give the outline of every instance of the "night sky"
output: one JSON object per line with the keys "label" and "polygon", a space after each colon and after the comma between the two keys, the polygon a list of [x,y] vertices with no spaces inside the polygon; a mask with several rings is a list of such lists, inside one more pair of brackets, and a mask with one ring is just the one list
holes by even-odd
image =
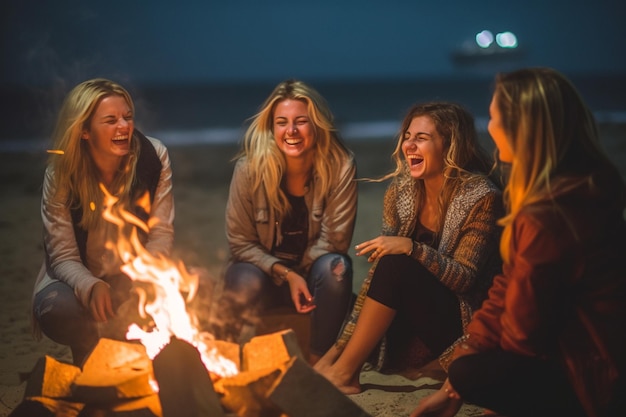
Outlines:
{"label": "night sky", "polygon": [[4,0],[1,5],[2,67],[0,86],[47,85],[62,80],[71,84],[93,76],[106,76],[122,82],[145,84],[209,83],[276,80],[288,77],[315,79],[383,79],[417,77],[468,77],[494,71],[477,65],[456,65],[450,55],[466,42],[472,42],[475,34],[484,28],[496,32],[508,30],[516,34],[523,54],[514,65],[550,65],[567,73],[626,74],[626,6],[622,0],[573,0],[475,1],[455,0],[444,2],[412,0],[319,0],[302,2],[282,0],[180,1],[150,0],[62,1]]}

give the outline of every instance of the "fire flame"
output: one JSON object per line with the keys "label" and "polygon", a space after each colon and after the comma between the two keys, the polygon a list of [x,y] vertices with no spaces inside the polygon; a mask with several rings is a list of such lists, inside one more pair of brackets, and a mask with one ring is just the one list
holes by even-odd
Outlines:
{"label": "fire flame", "polygon": [[[100,187],[105,194],[104,219],[118,226],[121,231],[131,225],[130,237],[126,238],[122,232],[116,242],[108,241],[107,248],[116,252],[124,264],[120,269],[134,281],[145,283],[154,290],[154,296],[149,296],[138,285],[136,289],[140,297],[139,312],[142,317],[150,317],[154,323],[154,328],[149,331],[144,330],[136,324],[130,325],[126,334],[127,340],[140,340],[146,349],[148,356],[152,359],[167,345],[172,337],[186,341],[196,347],[207,370],[211,373],[221,377],[231,376],[238,373],[237,365],[230,360],[220,355],[215,346],[211,347],[210,343],[214,338],[210,333],[198,331],[194,314],[187,311],[187,302],[192,300],[196,294],[199,276],[189,272],[182,262],[176,263],[162,255],[154,256],[144,248],[139,238],[138,229],[148,233],[150,226],[128,211],[116,204],[119,199],[108,192],[101,183]],[[147,192],[139,202],[149,212],[149,198]],[[187,294],[184,299],[183,292]]]}

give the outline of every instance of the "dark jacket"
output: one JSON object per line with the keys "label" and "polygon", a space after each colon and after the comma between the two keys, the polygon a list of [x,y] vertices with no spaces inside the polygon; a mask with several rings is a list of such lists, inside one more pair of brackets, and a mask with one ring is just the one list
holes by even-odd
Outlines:
{"label": "dark jacket", "polygon": [[622,393],[613,392],[618,378],[624,379],[626,356],[626,264],[623,259],[626,254],[626,227],[624,217],[624,192],[623,183],[596,176],[594,188],[583,182],[572,188],[571,183],[562,183],[553,191],[553,198],[536,202],[526,207],[515,217],[512,232],[510,261],[503,265],[503,273],[495,278],[487,300],[475,314],[467,329],[469,349],[457,349],[456,355],[498,348],[515,353],[557,361],[562,364],[581,402],[590,416],[606,416],[606,407]]}

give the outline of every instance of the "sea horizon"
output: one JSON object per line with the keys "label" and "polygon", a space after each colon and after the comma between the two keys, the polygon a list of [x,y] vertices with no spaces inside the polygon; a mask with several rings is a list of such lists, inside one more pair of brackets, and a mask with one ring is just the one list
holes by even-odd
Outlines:
{"label": "sea horizon", "polygon": [[[270,82],[233,83],[132,86],[128,87],[135,103],[136,127],[145,134],[159,139],[168,146],[179,146],[239,143],[248,121],[258,110],[275,85]],[[478,134],[486,134],[492,80],[479,77],[431,78],[418,79],[305,81],[317,89],[327,101],[335,119],[335,124],[341,138],[347,141],[394,139],[404,114],[413,103],[437,100],[454,101],[466,107],[474,115]],[[24,152],[45,150],[49,145],[49,139],[63,96],[53,88],[9,88],[0,86],[0,98],[7,113],[0,131],[0,152]],[[626,124],[626,75],[610,74],[570,77],[593,112],[598,124]]]}

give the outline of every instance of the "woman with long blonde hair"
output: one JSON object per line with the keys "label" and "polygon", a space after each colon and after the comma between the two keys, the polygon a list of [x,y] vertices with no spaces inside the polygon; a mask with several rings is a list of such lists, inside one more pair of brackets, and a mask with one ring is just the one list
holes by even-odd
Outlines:
{"label": "woman with long blonde hair", "polygon": [[[146,249],[154,254],[168,255],[172,249],[174,211],[170,162],[167,150],[159,140],[145,136],[134,127],[134,103],[127,90],[114,81],[98,78],[80,83],[70,91],[63,102],[53,134],[53,149],[45,172],[41,210],[44,229],[45,258],[35,284],[33,299],[33,312],[37,335],[41,331],[55,342],[70,346],[74,363],[80,364],[99,339],[98,325],[115,317],[118,306],[129,298],[130,279],[120,272],[121,260],[107,248],[106,242],[118,233],[117,227],[103,219],[104,197],[103,188],[118,200],[118,205],[129,210],[149,225],[149,232],[140,234],[140,238]],[[125,329],[120,329],[122,340]]]}
{"label": "woman with long blonde hair", "polygon": [[422,401],[411,416],[454,416],[464,400],[508,416],[551,416],[558,415],[603,417],[626,415],[626,331],[626,265],[623,258],[626,253],[626,187],[618,169],[602,149],[593,115],[571,82],[559,72],[549,68],[530,68],[497,75],[490,110],[489,131],[497,147],[500,160],[511,164],[510,177],[504,193],[507,213],[500,221],[504,228],[500,248],[504,262],[503,273],[496,276],[488,298],[469,324],[462,344],[458,346],[441,390]]}
{"label": "woman with long blonde hair", "polygon": [[334,341],[349,308],[352,292],[352,263],[347,253],[352,237],[357,209],[356,164],[353,155],[339,139],[330,109],[321,95],[310,86],[300,80],[287,80],[278,84],[251,121],[238,156],[231,183],[226,212],[226,229],[231,255],[230,264],[225,275],[224,294],[218,311],[223,321],[215,332],[228,339],[236,339],[244,322],[254,322],[258,313],[272,306],[292,305],[299,314],[311,313],[311,362],[315,361]]}

